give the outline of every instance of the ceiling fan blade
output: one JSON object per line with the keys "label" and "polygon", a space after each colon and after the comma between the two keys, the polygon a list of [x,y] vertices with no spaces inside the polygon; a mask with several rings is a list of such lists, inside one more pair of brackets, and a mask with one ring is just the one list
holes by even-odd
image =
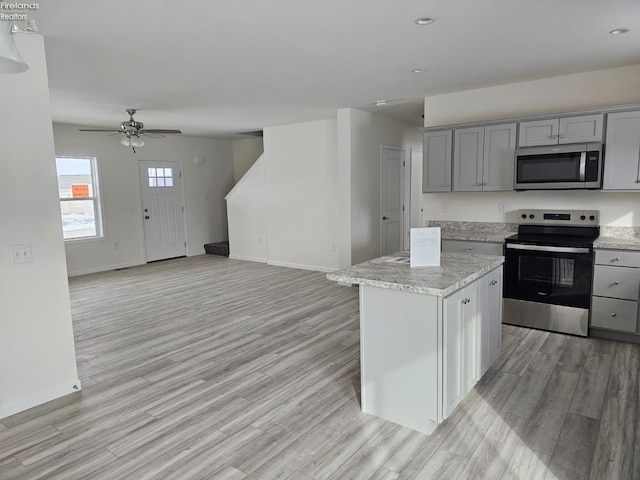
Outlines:
{"label": "ceiling fan blade", "polygon": [[124,133],[122,130],[106,129],[79,129],[79,131],[88,132],[107,132]]}
{"label": "ceiling fan blade", "polygon": [[164,134],[179,134],[183,133],[179,130],[171,129],[145,129],[140,131],[141,132],[145,134],[149,133]]}
{"label": "ceiling fan blade", "polygon": [[144,130],[138,132],[138,135],[143,136],[150,138],[163,138],[166,136],[165,135],[153,132],[150,132],[146,130]]}

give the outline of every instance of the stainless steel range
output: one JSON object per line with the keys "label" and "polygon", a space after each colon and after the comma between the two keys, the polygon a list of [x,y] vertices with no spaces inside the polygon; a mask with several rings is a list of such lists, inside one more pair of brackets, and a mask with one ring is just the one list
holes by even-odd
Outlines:
{"label": "stainless steel range", "polygon": [[599,211],[553,210],[521,210],[519,214],[521,219],[517,234],[505,240],[505,271],[503,323],[512,324],[577,335],[588,336],[588,331],[593,265],[594,258],[593,242],[599,235]]}

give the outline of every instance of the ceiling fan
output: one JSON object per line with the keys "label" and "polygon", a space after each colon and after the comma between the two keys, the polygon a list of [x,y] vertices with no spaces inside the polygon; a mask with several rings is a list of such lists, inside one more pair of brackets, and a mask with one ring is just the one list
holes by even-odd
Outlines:
{"label": "ceiling fan", "polygon": [[[116,129],[114,135],[119,134],[123,135],[121,142],[123,145],[132,147],[135,154],[135,147],[142,147],[145,143],[142,137],[144,136],[152,138],[162,138],[168,134],[181,134],[181,130],[169,129],[144,129],[144,124],[133,119],[136,109],[126,109],[127,114],[130,116],[129,120],[122,122],[119,129]],[[80,131],[89,132],[114,132],[113,129],[104,130],[100,129],[79,129]]]}

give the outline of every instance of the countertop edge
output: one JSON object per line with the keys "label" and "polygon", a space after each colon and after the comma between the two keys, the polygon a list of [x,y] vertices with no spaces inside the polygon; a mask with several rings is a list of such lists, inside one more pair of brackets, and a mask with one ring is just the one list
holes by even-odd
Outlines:
{"label": "countertop edge", "polygon": [[[369,279],[356,276],[342,275],[335,273],[331,273],[327,274],[327,279],[339,282],[370,286],[414,293],[443,297],[447,296],[479,278],[489,272],[500,266],[504,263],[504,257],[497,257],[495,260],[455,283],[443,289],[432,287],[413,285],[409,284]],[[428,267],[413,267],[416,268],[430,268]]]}

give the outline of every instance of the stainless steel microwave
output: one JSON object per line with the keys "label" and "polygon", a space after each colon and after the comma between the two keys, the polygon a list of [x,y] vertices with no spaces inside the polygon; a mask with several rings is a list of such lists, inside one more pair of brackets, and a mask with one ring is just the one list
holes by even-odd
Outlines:
{"label": "stainless steel microwave", "polygon": [[601,189],[601,184],[604,147],[602,143],[585,143],[537,147],[520,148],[516,150],[515,169],[515,190],[581,189]]}

